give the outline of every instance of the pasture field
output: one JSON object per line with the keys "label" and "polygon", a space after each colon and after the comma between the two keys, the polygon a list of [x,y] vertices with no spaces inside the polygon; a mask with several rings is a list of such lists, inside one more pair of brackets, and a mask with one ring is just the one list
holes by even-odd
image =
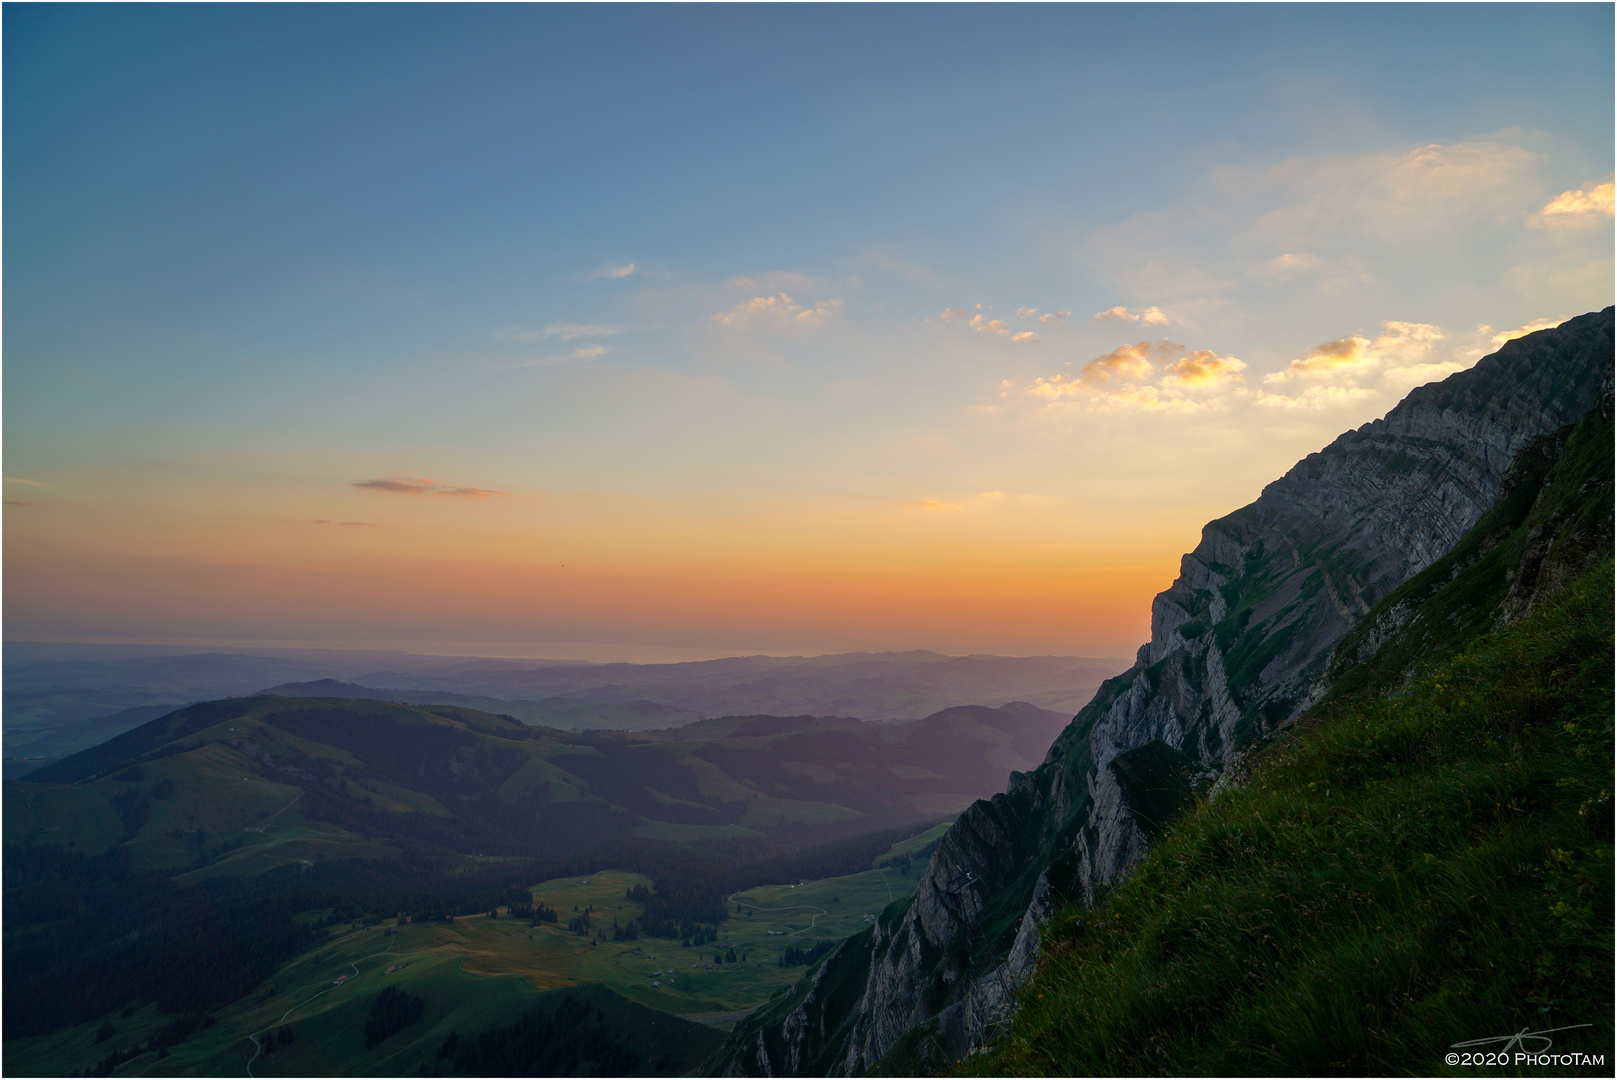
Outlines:
{"label": "pasture field", "polygon": [[[698,946],[660,938],[605,942],[567,930],[567,920],[592,907],[592,931],[639,920],[644,908],[624,895],[634,886],[652,887],[650,878],[616,869],[532,885],[533,896],[558,911],[559,921],[535,926],[506,912],[457,916],[453,921],[334,927],[330,941],[288,962],[252,994],[216,1012],[214,1022],[171,1048],[165,1058],[149,1052],[115,1068],[118,1076],[248,1075],[264,1077],[323,1074],[416,1075],[437,1070],[436,1049],[451,1031],[465,1036],[511,1024],[535,1008],[554,1008],[563,993],[590,994],[599,1012],[620,1019],[627,1031],[651,1031],[693,1063],[713,1048],[681,1021],[694,1021],[714,1036],[799,979],[807,969],[779,966],[786,949],[852,936],[889,903],[912,891],[920,863],[908,875],[889,867],[838,877],[745,890],[727,898],[731,916],[718,926],[718,940]],[[114,1015],[115,1035],[97,1043],[99,1020],[34,1038],[9,1040],[4,1045],[9,1073],[59,1076],[83,1070],[113,1052],[146,1042],[176,1020],[149,1004]],[[391,984],[426,1001],[423,1019],[367,1051],[363,1031],[375,995]],[[288,826],[279,847],[319,842],[308,824]],[[265,1056],[263,1034],[290,1026],[296,1039]],[[881,861],[926,844],[930,832],[895,845]],[[268,854],[261,848],[241,857]]]}

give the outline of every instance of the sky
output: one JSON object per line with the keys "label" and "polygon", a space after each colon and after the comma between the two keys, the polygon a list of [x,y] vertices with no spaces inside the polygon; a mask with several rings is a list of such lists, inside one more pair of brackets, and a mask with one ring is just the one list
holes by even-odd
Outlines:
{"label": "sky", "polygon": [[840,6],[8,5],[4,17],[4,631],[8,640],[415,648],[424,651],[636,660],[925,648],[947,653],[1130,655],[1149,635],[1149,606],[1208,522],[1246,504],[1297,460],[1518,335],[1613,302],[1613,9],[1609,4]]}

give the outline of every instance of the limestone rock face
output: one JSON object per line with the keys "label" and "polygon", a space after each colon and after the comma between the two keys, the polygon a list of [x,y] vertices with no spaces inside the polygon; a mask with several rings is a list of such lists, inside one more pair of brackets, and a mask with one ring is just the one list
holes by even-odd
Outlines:
{"label": "limestone rock face", "polygon": [[[814,1072],[839,1075],[913,1070],[952,1061],[988,1039],[1010,1011],[1014,991],[1037,959],[1039,926],[1062,898],[1089,903],[1135,864],[1178,809],[1212,785],[1239,753],[1319,699],[1332,649],[1382,598],[1450,550],[1494,503],[1512,459],[1524,445],[1581,418],[1612,389],[1613,311],[1609,308],[1509,343],[1465,372],[1415,390],[1385,417],[1344,434],[1267,487],[1255,502],[1207,525],[1172,586],[1152,602],[1152,636],[1129,671],[1109,681],[1054,742],[1042,766],[1013,776],[1009,791],[971,806],[943,838],[908,907],[879,924],[865,947],[854,938],[813,976],[838,984],[837,1023],[817,1021],[809,1003],[788,1034],[765,1017],[739,1026],[723,1056],[734,1073],[788,1075],[813,1062]],[[1542,576],[1560,572],[1546,554]]]}

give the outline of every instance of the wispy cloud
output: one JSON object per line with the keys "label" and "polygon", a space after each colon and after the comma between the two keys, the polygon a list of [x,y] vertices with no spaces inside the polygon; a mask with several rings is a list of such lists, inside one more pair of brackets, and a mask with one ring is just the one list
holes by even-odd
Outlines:
{"label": "wispy cloud", "polygon": [[[1031,331],[1017,331],[1004,320],[990,318],[980,311],[983,305],[978,304],[975,314],[962,307],[951,307],[941,312],[939,317],[946,322],[957,323],[973,331],[1008,338],[1012,343],[1023,344],[1039,341],[1039,335]],[[1019,309],[1025,311],[1031,309]]]}
{"label": "wispy cloud", "polygon": [[1321,259],[1315,254],[1304,252],[1281,254],[1251,267],[1246,273],[1248,277],[1261,279],[1278,284],[1288,282],[1296,278],[1314,271],[1320,267]]}
{"label": "wispy cloud", "polygon": [[1058,312],[1048,312],[1038,316],[1038,322],[1048,324],[1057,324],[1064,323],[1071,315],[1071,311],[1060,311]]}
{"label": "wispy cloud", "polygon": [[941,288],[941,284],[932,270],[927,266],[891,257],[879,252],[869,252],[855,261],[867,264],[910,280],[937,288]]}
{"label": "wispy cloud", "polygon": [[636,263],[632,261],[621,263],[607,263],[583,275],[584,280],[620,280],[628,277],[636,272]]}
{"label": "wispy cloud", "polygon": [[595,338],[615,336],[626,332],[625,328],[612,326],[576,323],[555,323],[540,329],[535,329],[518,325],[510,325],[493,330],[490,335],[495,341],[530,343],[553,338],[572,340],[580,338]]}
{"label": "wispy cloud", "polygon": [[615,336],[625,332],[625,328],[590,324],[568,323],[557,323],[546,326],[542,333],[543,338],[558,338],[562,340],[572,340],[580,338],[595,338]]}
{"label": "wispy cloud", "polygon": [[32,487],[43,488],[49,486],[43,483],[27,479],[15,477],[5,477],[3,482],[10,483],[14,483]]}
{"label": "wispy cloud", "polygon": [[499,490],[446,484],[427,478],[390,477],[356,481],[351,486],[385,493],[415,496],[441,496],[478,499],[510,494]]}
{"label": "wispy cloud", "polygon": [[507,365],[507,369],[518,369],[538,367],[549,367],[592,362],[610,351],[606,346],[598,344],[580,345],[565,353],[537,357],[516,361]]}
{"label": "wispy cloud", "polygon": [[783,291],[770,296],[756,296],[736,305],[727,311],[715,313],[711,317],[716,324],[729,328],[742,328],[753,324],[812,329],[821,327],[841,314],[846,302],[839,298],[816,301],[812,307],[805,307]]}
{"label": "wispy cloud", "polygon": [[1168,325],[1169,319],[1160,308],[1153,306],[1136,311],[1120,305],[1092,315],[1094,320],[1103,322],[1117,320],[1147,325]]}

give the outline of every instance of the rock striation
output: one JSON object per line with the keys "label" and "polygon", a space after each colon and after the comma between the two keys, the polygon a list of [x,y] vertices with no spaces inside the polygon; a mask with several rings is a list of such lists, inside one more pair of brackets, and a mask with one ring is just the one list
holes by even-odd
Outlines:
{"label": "rock striation", "polygon": [[[1063,899],[1089,904],[1135,864],[1178,811],[1217,785],[1246,747],[1290,722],[1323,694],[1333,650],[1382,599],[1448,553],[1497,501],[1514,458],[1606,402],[1612,389],[1613,310],[1608,308],[1508,343],[1467,371],[1416,389],[1385,417],[1344,434],[1267,487],[1255,502],[1207,525],[1172,586],[1152,602],[1152,635],[1129,670],[1107,682],[1055,741],[1039,768],[1013,776],[1007,792],[973,804],[944,837],[913,897],[891,906],[871,929],[845,942],[791,991],[740,1023],[708,1068],[729,1075],[849,1075],[919,1071],[953,1060],[986,1041],[1009,1016],[1015,990],[1037,960],[1040,925]],[[1371,624],[1352,638],[1356,655],[1374,653],[1382,629]],[[1545,554],[1534,565],[1536,578],[1557,574],[1555,559]]]}

